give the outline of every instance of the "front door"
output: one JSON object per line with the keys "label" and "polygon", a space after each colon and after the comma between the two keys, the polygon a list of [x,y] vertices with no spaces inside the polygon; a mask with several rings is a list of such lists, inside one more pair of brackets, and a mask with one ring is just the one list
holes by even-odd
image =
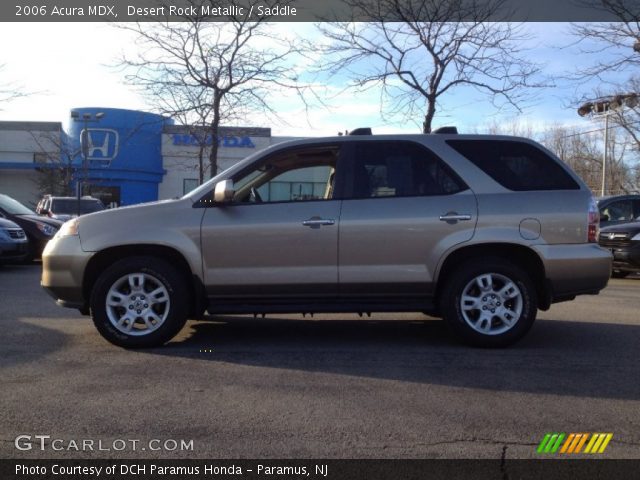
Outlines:
{"label": "front door", "polygon": [[298,298],[336,296],[338,277],[337,269],[338,229],[341,201],[334,198],[333,188],[339,151],[336,146],[297,147],[274,154],[233,177],[235,192],[233,202],[208,206],[203,217],[201,232],[204,273],[207,292],[210,297]]}

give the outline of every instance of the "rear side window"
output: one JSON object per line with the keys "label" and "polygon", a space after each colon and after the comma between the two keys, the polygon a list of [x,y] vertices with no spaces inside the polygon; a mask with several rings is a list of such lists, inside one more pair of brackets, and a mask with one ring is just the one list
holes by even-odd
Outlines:
{"label": "rear side window", "polygon": [[444,195],[453,194],[468,188],[444,162],[429,150],[413,142],[396,142],[375,141],[356,144],[353,159],[347,179],[347,198],[369,198]]}
{"label": "rear side window", "polygon": [[497,182],[506,188],[516,191],[551,190],[574,190],[580,188],[573,178],[552,158],[538,148],[530,144],[516,141],[482,140],[450,140],[446,142],[459,153],[464,156]]}

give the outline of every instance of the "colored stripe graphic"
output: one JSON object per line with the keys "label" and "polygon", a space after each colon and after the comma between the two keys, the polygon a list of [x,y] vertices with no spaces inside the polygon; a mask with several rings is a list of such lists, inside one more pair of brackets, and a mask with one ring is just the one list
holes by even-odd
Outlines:
{"label": "colored stripe graphic", "polygon": [[543,453],[545,447],[547,443],[552,435],[551,433],[547,433],[539,445],[537,449],[537,453]]}
{"label": "colored stripe graphic", "polygon": [[590,454],[603,453],[607,447],[613,436],[613,433],[571,433],[567,434],[563,433],[551,432],[546,434],[540,443],[537,448],[537,453],[545,453],[577,454],[581,453]]}
{"label": "colored stripe graphic", "polygon": [[565,454],[567,450],[570,445],[574,439],[575,438],[575,434],[573,433],[571,433],[567,438],[560,452],[561,453]]}
{"label": "colored stripe graphic", "polygon": [[580,453],[581,450],[586,441],[589,436],[589,434],[588,433],[584,433],[583,435],[582,433],[582,437],[577,446],[574,453]]}

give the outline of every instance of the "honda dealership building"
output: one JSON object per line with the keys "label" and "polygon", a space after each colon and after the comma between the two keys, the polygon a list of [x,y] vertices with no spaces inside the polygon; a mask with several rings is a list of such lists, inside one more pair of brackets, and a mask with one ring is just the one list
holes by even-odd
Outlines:
{"label": "honda dealership building", "polygon": [[[196,127],[174,125],[172,120],[151,113],[120,109],[80,108],[74,109],[66,125],[56,122],[0,122],[0,191],[32,207],[43,193],[41,179],[47,169],[71,167],[74,178],[83,177],[83,193],[99,197],[107,204],[122,206],[180,196],[197,186],[199,176],[198,159],[200,150],[204,147],[204,163],[208,165],[208,146],[213,142]],[[220,132],[218,162],[219,172],[251,154],[270,145],[286,140],[291,137],[272,137],[270,128],[223,127]],[[81,154],[80,139],[83,128],[87,131],[86,163]]]}

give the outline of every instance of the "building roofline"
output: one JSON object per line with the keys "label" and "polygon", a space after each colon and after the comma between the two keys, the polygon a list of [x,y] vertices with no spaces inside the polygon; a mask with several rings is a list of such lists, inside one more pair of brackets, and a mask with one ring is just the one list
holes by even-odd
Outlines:
{"label": "building roofline", "polygon": [[52,122],[30,121],[0,121],[0,130],[7,131],[62,131],[62,122]]}

